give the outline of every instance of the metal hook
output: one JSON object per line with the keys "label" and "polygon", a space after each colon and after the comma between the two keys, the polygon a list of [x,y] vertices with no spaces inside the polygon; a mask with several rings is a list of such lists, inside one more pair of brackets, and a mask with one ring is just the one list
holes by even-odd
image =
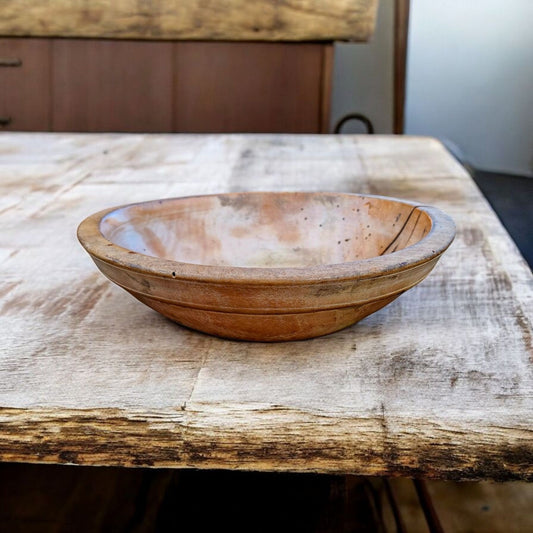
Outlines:
{"label": "metal hook", "polygon": [[335,135],[341,133],[341,129],[343,125],[347,122],[351,120],[357,120],[361,122],[365,125],[368,134],[374,134],[374,128],[372,123],[369,118],[364,115],[360,113],[351,113],[346,115],[339,120],[335,126],[334,131]]}

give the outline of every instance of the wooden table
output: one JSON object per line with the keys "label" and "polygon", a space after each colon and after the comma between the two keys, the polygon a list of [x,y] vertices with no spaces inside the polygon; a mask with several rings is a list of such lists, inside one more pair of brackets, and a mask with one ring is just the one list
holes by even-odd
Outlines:
{"label": "wooden table", "polygon": [[[0,134],[0,460],[7,461],[131,466],[184,467],[421,476],[451,478],[533,479],[532,406],[532,273],[469,176],[435,139],[377,136],[290,136],[19,134]],[[457,221],[457,238],[428,278],[387,307],[354,326],[329,336],[302,342],[274,344],[232,342],[189,331],[161,317],[103,278],[76,240],[76,226],[86,216],[104,207],[153,198],[253,189],[258,190],[332,190],[397,196],[439,206]]]}

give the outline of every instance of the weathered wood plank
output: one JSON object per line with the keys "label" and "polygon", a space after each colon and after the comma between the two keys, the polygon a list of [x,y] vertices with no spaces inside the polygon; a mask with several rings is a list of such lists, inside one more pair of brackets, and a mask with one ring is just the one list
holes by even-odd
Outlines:
{"label": "weathered wood plank", "polygon": [[[467,174],[436,140],[421,138],[365,136],[181,135],[96,135],[6,134],[0,136],[0,265],[0,456],[1,460],[114,465],[140,465],[350,473],[370,475],[398,474],[453,478],[533,479],[532,411],[533,403],[531,310],[533,306],[532,275],[518,251]],[[308,341],[270,345],[227,341],[187,330],[159,316],[102,278],[76,240],[75,229],[83,217],[108,206],[162,197],[244,190],[325,190],[384,194],[436,205],[456,219],[458,238],[426,281],[355,326],[329,336]]]}
{"label": "weathered wood plank", "polygon": [[50,3],[43,3],[36,0],[3,0],[0,10],[0,36],[41,36],[188,40],[317,41],[350,40],[367,41],[374,30],[377,0],[285,0],[281,2],[273,2],[269,0],[158,0],[147,2],[140,0],[96,0],[91,2],[84,0],[63,0]]}

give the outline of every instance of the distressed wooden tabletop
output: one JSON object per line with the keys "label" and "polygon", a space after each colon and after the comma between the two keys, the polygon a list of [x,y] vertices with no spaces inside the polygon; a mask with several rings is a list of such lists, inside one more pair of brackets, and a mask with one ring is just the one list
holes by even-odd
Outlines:
{"label": "distressed wooden tabletop", "polygon": [[[425,138],[370,136],[5,134],[0,134],[0,460],[8,461],[298,471],[463,478],[533,479],[532,399],[532,274],[470,177],[436,140]],[[454,218],[458,231],[456,240],[427,279],[382,310],[344,331],[309,341],[269,344],[226,341],[184,329],[149,309],[103,278],[76,240],[76,227],[84,217],[105,207],[156,198],[241,190],[321,190],[369,193],[399,197],[440,207]]]}

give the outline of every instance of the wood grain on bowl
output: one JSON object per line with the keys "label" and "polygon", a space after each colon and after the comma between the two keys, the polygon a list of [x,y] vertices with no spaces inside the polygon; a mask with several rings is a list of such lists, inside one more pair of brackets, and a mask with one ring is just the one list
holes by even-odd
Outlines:
{"label": "wood grain on bowl", "polygon": [[144,303],[180,324],[214,335],[241,340],[280,341],[310,338],[337,331],[356,322],[387,304],[426,277],[454,238],[455,229],[451,218],[434,208],[396,199],[375,196],[324,192],[246,192],[168,199],[134,204],[99,212],[82,222],[78,231],[80,241],[106,276]]}

